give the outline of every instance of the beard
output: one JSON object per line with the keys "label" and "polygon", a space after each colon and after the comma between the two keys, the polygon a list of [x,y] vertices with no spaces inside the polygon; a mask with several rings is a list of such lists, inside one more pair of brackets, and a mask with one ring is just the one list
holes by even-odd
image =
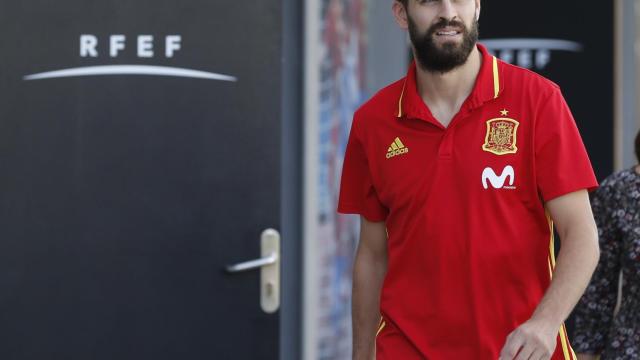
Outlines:
{"label": "beard", "polygon": [[[477,43],[479,31],[479,25],[476,19],[472,24],[471,29],[467,28],[464,23],[456,20],[449,21],[443,19],[429,28],[424,34],[420,34],[416,24],[410,17],[408,17],[409,31],[410,39],[415,50],[417,60],[422,69],[431,72],[446,73],[466,63],[471,52]],[[452,42],[445,42],[439,46],[435,42],[436,33],[448,26],[460,29],[462,37],[462,43]]]}

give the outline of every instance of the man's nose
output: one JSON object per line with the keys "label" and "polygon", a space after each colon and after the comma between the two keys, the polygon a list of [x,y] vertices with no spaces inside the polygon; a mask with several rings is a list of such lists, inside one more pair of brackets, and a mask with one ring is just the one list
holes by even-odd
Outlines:
{"label": "man's nose", "polygon": [[441,3],[441,7],[439,17],[448,21],[450,21],[458,17],[457,11],[451,0],[442,0]]}

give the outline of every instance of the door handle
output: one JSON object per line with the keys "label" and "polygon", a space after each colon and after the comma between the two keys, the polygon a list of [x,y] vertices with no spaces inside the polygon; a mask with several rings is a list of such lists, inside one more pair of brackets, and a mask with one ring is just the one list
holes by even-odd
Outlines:
{"label": "door handle", "polygon": [[261,258],[240,263],[232,265],[226,267],[227,272],[231,273],[235,273],[247,271],[256,269],[260,268],[264,266],[275,264],[278,260],[278,256],[276,253],[272,253],[267,256]]}
{"label": "door handle", "polygon": [[258,269],[260,269],[261,274],[260,278],[261,308],[267,313],[273,313],[278,310],[280,303],[280,235],[278,231],[273,229],[265,229],[261,235],[261,258],[226,266],[226,271],[233,274]]}

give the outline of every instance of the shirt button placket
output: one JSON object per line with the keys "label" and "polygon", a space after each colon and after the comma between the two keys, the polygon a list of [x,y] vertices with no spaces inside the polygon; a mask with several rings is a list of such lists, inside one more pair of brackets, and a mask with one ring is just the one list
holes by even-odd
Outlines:
{"label": "shirt button placket", "polygon": [[438,156],[439,154],[439,159],[443,160],[447,160],[451,159],[453,151],[453,137],[454,133],[453,129],[448,129],[444,131],[442,140],[439,149]]}

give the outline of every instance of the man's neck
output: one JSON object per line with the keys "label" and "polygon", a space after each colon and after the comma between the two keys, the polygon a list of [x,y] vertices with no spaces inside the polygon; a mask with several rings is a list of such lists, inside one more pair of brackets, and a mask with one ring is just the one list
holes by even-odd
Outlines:
{"label": "man's neck", "polygon": [[416,73],[417,88],[420,96],[430,109],[435,117],[446,127],[449,123],[451,119],[459,110],[462,105],[473,89],[474,85],[482,64],[482,56],[477,47],[474,47],[465,64],[447,73],[430,72],[425,70],[418,66]]}

